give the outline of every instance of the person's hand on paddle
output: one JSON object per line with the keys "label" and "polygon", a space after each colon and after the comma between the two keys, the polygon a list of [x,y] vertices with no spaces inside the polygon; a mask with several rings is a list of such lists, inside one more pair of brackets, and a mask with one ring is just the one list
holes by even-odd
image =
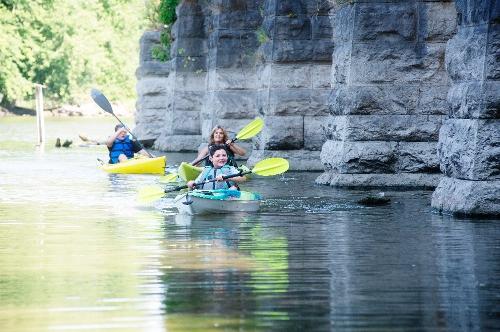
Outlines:
{"label": "person's hand on paddle", "polygon": [[188,181],[187,184],[188,188],[193,189],[195,189],[196,188],[195,181],[191,180],[192,181]]}

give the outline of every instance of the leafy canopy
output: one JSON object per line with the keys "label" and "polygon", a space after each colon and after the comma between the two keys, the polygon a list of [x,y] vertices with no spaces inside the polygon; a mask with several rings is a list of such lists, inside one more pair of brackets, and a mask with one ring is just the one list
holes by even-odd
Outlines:
{"label": "leafy canopy", "polygon": [[121,100],[134,98],[135,76],[139,55],[139,39],[146,25],[146,18],[144,0],[0,0],[0,68],[0,94],[3,104],[32,102],[34,92],[33,83],[45,84],[44,95],[48,103],[57,104],[64,102],[73,103],[88,99],[88,92],[91,87],[102,88],[110,98]]}

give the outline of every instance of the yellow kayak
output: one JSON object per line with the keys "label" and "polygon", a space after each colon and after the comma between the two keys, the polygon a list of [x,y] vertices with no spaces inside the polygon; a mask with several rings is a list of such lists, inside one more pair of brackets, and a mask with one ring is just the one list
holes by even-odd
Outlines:
{"label": "yellow kayak", "polygon": [[134,174],[159,174],[163,175],[165,171],[166,161],[166,157],[164,156],[154,158],[143,158],[131,159],[125,162],[114,164],[106,164],[100,167],[103,170],[109,173]]}
{"label": "yellow kayak", "polygon": [[178,173],[180,178],[184,181],[186,181],[195,180],[200,173],[202,172],[203,168],[203,167],[192,166],[191,164],[184,162],[183,162],[179,165],[178,169]]}

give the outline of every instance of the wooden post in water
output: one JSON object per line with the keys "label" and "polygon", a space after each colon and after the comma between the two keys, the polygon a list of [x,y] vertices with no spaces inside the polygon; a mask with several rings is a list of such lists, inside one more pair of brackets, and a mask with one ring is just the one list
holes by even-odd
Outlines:
{"label": "wooden post in water", "polygon": [[44,117],[43,113],[44,109],[43,100],[43,88],[46,86],[39,84],[35,84],[36,107],[37,125],[37,145],[41,146],[44,145],[45,141],[45,136]]}

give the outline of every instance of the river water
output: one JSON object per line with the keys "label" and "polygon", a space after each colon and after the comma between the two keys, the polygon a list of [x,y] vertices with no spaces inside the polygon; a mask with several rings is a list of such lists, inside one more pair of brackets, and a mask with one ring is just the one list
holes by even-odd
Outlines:
{"label": "river water", "polygon": [[[157,184],[157,177],[145,175],[108,175],[97,168],[96,157],[106,160],[106,148],[79,146],[78,133],[102,139],[113,130],[114,122],[111,118],[87,119],[46,119],[47,143],[43,151],[35,147],[36,128],[34,117],[0,118],[0,331],[325,331],[494,330],[500,328],[500,229],[498,220],[457,219],[433,213],[430,207],[431,191],[384,191],[392,201],[386,206],[368,207],[356,203],[370,191],[334,189],[313,184],[318,173],[290,172],[270,178],[255,177],[245,185],[245,189],[259,192],[265,197],[261,211],[253,214],[216,215],[191,217],[177,215],[171,196],[146,206],[136,201],[136,190],[146,185]],[[169,166],[193,158],[193,154],[169,154]],[[53,147],[56,137],[74,140],[69,149]]]}

